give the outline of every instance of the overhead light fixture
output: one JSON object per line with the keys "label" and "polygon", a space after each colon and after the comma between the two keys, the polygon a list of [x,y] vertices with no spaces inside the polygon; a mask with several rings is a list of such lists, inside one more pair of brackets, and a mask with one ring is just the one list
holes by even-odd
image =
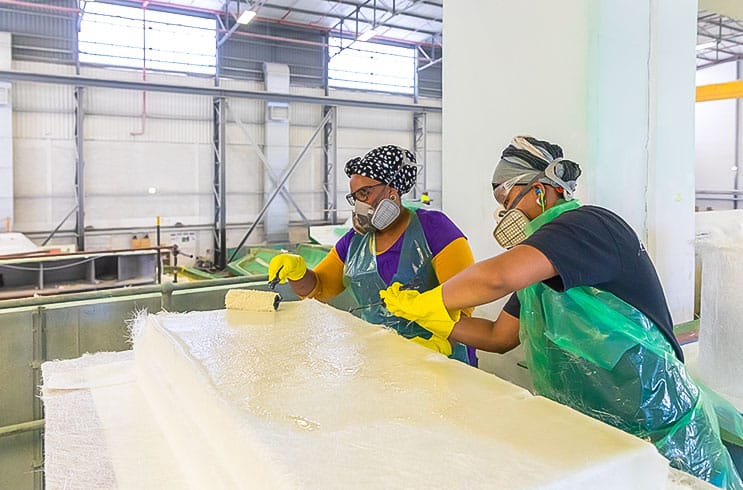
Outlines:
{"label": "overhead light fixture", "polygon": [[256,12],[252,10],[245,10],[238,17],[236,22],[243,25],[247,24],[252,21],[255,16],[256,16]]}
{"label": "overhead light fixture", "polygon": [[372,28],[362,33],[357,37],[357,41],[365,42],[370,40],[371,39],[375,36],[379,34],[379,28]]}
{"label": "overhead light fixture", "polygon": [[700,44],[696,45],[696,51],[701,51],[717,47],[718,43],[717,39]]}

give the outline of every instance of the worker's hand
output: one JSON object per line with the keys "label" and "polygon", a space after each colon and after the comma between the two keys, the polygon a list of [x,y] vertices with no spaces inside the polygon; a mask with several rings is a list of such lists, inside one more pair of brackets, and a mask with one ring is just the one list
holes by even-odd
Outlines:
{"label": "worker's hand", "polygon": [[449,340],[439,337],[433,334],[430,339],[425,339],[421,337],[416,337],[409,339],[413,342],[428,348],[432,350],[443,354],[448,357],[452,354],[452,346]]}
{"label": "worker's hand", "polygon": [[448,339],[455,323],[459,320],[461,312],[458,310],[452,313],[447,310],[443,301],[441,285],[433,289],[423,293],[413,290],[401,290],[401,283],[395,282],[388,289],[380,291],[380,296],[384,301],[388,310],[395,315],[416,322],[424,328],[442,339]]}
{"label": "worker's hand", "polygon": [[286,283],[287,279],[295,281],[303,278],[307,271],[306,263],[303,257],[293,254],[283,253],[272,258],[269,264],[268,273],[269,280],[273,280],[278,275],[280,284]]}

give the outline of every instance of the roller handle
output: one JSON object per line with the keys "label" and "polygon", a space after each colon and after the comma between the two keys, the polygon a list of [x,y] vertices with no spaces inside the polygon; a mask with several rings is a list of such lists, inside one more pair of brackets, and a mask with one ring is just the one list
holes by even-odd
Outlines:
{"label": "roller handle", "polygon": [[284,266],[283,265],[279,267],[275,276],[268,284],[268,285],[271,290],[275,290],[276,287],[280,281],[279,273],[280,273]]}

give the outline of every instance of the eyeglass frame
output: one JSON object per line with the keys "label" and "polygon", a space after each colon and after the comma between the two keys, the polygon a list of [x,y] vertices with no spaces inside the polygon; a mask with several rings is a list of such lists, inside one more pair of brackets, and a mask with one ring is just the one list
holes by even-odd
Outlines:
{"label": "eyeglass frame", "polygon": [[[366,202],[370,194],[370,190],[376,187],[383,186],[388,186],[390,185],[385,183],[381,182],[380,183],[362,187],[351,193],[348,193],[345,197],[349,205],[354,206],[356,201]],[[363,191],[365,192],[365,197],[361,198],[357,198],[355,195]]]}

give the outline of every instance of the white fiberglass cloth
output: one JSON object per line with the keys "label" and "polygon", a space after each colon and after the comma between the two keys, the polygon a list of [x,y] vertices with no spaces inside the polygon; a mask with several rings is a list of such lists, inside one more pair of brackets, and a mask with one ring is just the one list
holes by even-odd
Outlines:
{"label": "white fiberglass cloth", "polygon": [[115,353],[103,352],[71,360],[46,362],[42,366],[44,384],[42,392],[45,407],[44,454],[45,489],[49,490],[98,489],[178,489],[189,488],[173,458],[171,451],[135,381],[133,352]]}
{"label": "white fiberglass cloth", "polygon": [[182,468],[185,479],[194,487],[247,488],[622,488],[663,488],[667,480],[667,463],[650,444],[485,373],[446,358],[406,340],[392,332],[312,300],[282,304],[278,312],[219,311],[152,315],[138,325],[135,337],[135,360],[138,381]]}

